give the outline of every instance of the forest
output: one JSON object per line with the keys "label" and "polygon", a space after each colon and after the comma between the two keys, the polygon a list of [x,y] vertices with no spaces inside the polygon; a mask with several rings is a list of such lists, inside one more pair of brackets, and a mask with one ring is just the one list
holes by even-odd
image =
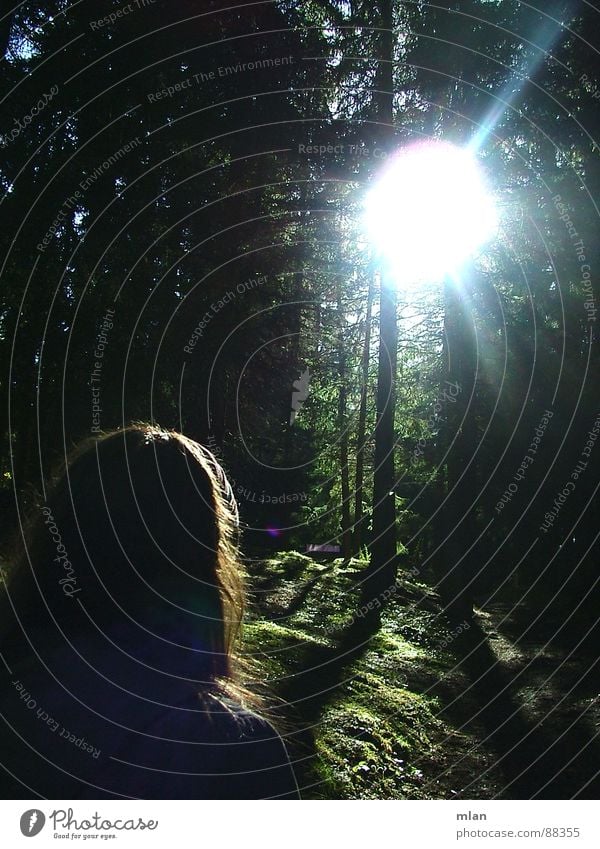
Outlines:
{"label": "forest", "polygon": [[[0,158],[2,249],[0,308],[2,442],[0,448],[0,549],[4,577],[10,570],[10,542],[58,464],[79,441],[139,421],[178,431],[210,448],[226,472],[239,506],[247,604],[241,649],[249,661],[247,686],[261,692],[281,730],[305,799],[597,799],[600,713],[599,458],[598,209],[600,178],[600,7],[584,0],[257,0],[130,0],[2,4]],[[445,208],[433,181],[421,180],[415,196],[399,181],[380,220],[405,262],[417,233],[420,251],[406,278],[398,282],[365,229],[365,200],[399,153],[422,144],[472,151],[495,207],[496,230],[462,262],[458,275],[433,273],[441,235],[433,225],[441,210],[456,239],[474,229],[481,212],[464,207],[460,180]]]}

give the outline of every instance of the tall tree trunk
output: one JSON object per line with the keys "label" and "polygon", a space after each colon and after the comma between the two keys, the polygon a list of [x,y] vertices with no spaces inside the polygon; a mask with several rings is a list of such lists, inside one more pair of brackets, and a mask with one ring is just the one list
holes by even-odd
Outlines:
{"label": "tall tree trunk", "polygon": [[473,507],[473,493],[477,491],[472,472],[464,474],[476,445],[476,432],[474,412],[469,406],[475,378],[475,346],[474,329],[466,287],[462,290],[450,280],[446,280],[444,286],[445,316],[444,325],[445,371],[440,395],[445,399],[445,413],[439,449],[446,455],[446,483],[445,502],[440,513],[440,537],[438,550],[434,558],[439,589],[446,612],[453,618],[463,619],[472,615],[472,596],[467,586],[470,576],[468,548],[474,527]]}
{"label": "tall tree trunk", "polygon": [[[379,611],[384,602],[384,593],[395,584],[397,568],[396,545],[394,442],[395,387],[397,350],[397,298],[394,282],[382,268],[380,275],[380,334],[377,397],[377,420],[375,430],[375,460],[373,494],[373,531],[370,564],[362,584],[362,606],[368,610],[365,619],[370,627],[377,627],[380,621]],[[392,0],[379,0],[380,20],[379,63],[374,100],[382,147],[389,147],[393,132],[393,67],[394,49]]]}
{"label": "tall tree trunk", "polygon": [[365,333],[361,369],[361,382],[357,442],[355,482],[354,528],[352,544],[353,554],[359,554],[362,543],[365,520],[363,513],[364,483],[364,459],[366,436],[368,384],[371,336],[372,311],[374,294],[373,275],[370,272],[367,300]]}
{"label": "tall tree trunk", "polygon": [[362,604],[368,606],[371,614],[368,618],[375,623],[379,620],[379,612],[383,593],[395,583],[397,567],[396,538],[394,448],[394,422],[397,338],[396,309],[396,290],[391,280],[386,282],[382,274],[380,301],[380,337],[377,390],[373,495],[373,530],[370,548],[371,558],[362,590]]}
{"label": "tall tree trunk", "polygon": [[349,560],[352,552],[352,524],[350,506],[351,497],[348,465],[349,443],[347,420],[347,371],[346,342],[344,335],[344,317],[342,303],[341,287],[337,284],[338,338],[338,347],[339,363],[338,367],[339,379],[338,412],[339,446],[340,458],[341,494],[342,501],[341,508],[341,530],[342,552],[345,561]]}

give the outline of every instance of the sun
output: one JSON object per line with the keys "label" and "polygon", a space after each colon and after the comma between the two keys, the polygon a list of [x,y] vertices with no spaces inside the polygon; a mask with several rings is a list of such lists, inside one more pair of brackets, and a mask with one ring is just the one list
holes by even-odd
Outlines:
{"label": "sun", "polygon": [[393,155],[365,199],[364,222],[368,235],[378,254],[379,260],[384,263],[398,285],[408,286],[441,281],[446,275],[458,272],[462,264],[488,241],[497,229],[497,216],[493,199],[480,165],[468,151],[448,143],[427,141],[409,145]]}

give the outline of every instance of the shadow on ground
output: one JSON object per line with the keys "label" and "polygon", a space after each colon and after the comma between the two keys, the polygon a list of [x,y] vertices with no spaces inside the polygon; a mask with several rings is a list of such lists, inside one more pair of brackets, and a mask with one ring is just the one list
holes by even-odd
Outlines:
{"label": "shadow on ground", "polygon": [[[485,745],[493,749],[506,780],[504,797],[516,799],[542,798],[546,799],[597,798],[600,787],[599,771],[600,755],[598,736],[584,712],[570,709],[570,702],[558,704],[559,698],[549,692],[544,700],[544,686],[561,665],[560,657],[545,662],[545,674],[530,703],[524,703],[521,693],[524,686],[534,678],[540,663],[525,653],[521,670],[509,670],[492,649],[488,635],[476,621],[471,628],[458,636],[453,647],[460,668],[467,672],[471,685],[470,696],[475,698],[478,708],[478,718],[486,732]],[[579,666],[589,681],[590,669],[597,662],[582,659]],[[460,697],[451,710],[455,722],[461,716]]]}

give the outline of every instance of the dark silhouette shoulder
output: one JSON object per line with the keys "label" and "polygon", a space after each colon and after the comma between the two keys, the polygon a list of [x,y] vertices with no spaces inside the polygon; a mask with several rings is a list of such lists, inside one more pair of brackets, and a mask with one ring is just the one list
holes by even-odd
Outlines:
{"label": "dark silhouette shoulder", "polygon": [[31,673],[27,665],[2,674],[0,742],[3,798],[25,798],[32,795],[47,798],[117,798],[232,799],[299,798],[297,785],[283,740],[269,721],[217,692],[202,694],[191,684],[157,692],[156,699],[140,698],[137,694],[86,686],[71,689],[65,677],[60,683]]}

